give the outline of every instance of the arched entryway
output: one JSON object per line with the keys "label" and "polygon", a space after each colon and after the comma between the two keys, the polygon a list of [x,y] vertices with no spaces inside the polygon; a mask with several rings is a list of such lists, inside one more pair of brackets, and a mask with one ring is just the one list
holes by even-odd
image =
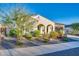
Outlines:
{"label": "arched entryway", "polygon": [[48,26],[47,24],[47,31],[48,35],[52,30],[53,32],[53,25],[49,24]]}
{"label": "arched entryway", "polygon": [[38,30],[40,30],[41,34],[45,34],[45,26],[43,24],[39,24],[38,26]]}

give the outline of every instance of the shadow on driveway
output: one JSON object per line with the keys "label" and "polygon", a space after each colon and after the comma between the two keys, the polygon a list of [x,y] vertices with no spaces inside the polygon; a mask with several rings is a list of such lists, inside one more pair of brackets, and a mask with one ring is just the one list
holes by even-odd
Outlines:
{"label": "shadow on driveway", "polygon": [[[16,48],[19,46],[20,46],[19,44],[18,46],[16,44],[16,40],[4,40],[1,42],[1,46],[5,49],[11,49]],[[26,40],[23,42],[19,42],[24,44],[23,45],[23,47],[22,45],[21,48],[25,47],[38,46],[38,45],[32,43],[32,42]]]}
{"label": "shadow on driveway", "polygon": [[3,40],[1,43],[1,46],[6,49],[10,49],[14,48],[11,43],[10,44],[7,40]]}

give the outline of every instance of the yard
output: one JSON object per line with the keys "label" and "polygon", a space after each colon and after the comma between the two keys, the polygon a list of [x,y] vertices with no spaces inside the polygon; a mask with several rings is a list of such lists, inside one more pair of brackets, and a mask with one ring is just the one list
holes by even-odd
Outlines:
{"label": "yard", "polygon": [[36,46],[45,45],[52,44],[56,44],[68,42],[75,41],[75,40],[68,38],[63,34],[65,34],[63,28],[57,28],[60,26],[56,27],[56,28],[55,32],[54,30],[52,30],[49,32],[48,33],[48,29],[46,33],[41,33],[40,29],[34,30],[32,29],[36,28],[34,26],[36,25],[37,21],[37,20],[31,17],[31,14],[27,14],[29,13],[25,11],[21,8],[15,8],[15,10],[10,10],[13,12],[11,13],[7,12],[11,15],[6,16],[5,14],[5,19],[2,15],[2,18],[4,18],[4,21],[1,22],[4,24],[0,25],[0,31],[1,29],[0,34],[0,38],[1,42],[0,43],[2,48],[0,49],[5,48],[6,49],[19,48],[23,47]]}

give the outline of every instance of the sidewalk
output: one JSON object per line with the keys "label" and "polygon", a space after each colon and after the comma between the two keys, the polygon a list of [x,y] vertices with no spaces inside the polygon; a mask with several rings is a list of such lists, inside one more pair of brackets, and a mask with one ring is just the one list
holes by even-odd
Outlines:
{"label": "sidewalk", "polygon": [[12,49],[0,50],[0,55],[11,56],[31,56],[40,55],[44,54],[51,53],[64,50],[70,49],[74,48],[79,47],[79,42],[77,40],[76,42],[72,42],[64,43],[56,44],[44,45],[31,47],[23,48],[18,48]]}

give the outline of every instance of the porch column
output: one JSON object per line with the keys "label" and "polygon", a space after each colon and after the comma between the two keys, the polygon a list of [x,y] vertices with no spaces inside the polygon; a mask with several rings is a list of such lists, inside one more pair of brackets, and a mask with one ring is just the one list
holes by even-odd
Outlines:
{"label": "porch column", "polygon": [[45,25],[45,34],[47,34],[47,25]]}
{"label": "porch column", "polygon": [[53,31],[55,31],[55,24],[53,24]]}

